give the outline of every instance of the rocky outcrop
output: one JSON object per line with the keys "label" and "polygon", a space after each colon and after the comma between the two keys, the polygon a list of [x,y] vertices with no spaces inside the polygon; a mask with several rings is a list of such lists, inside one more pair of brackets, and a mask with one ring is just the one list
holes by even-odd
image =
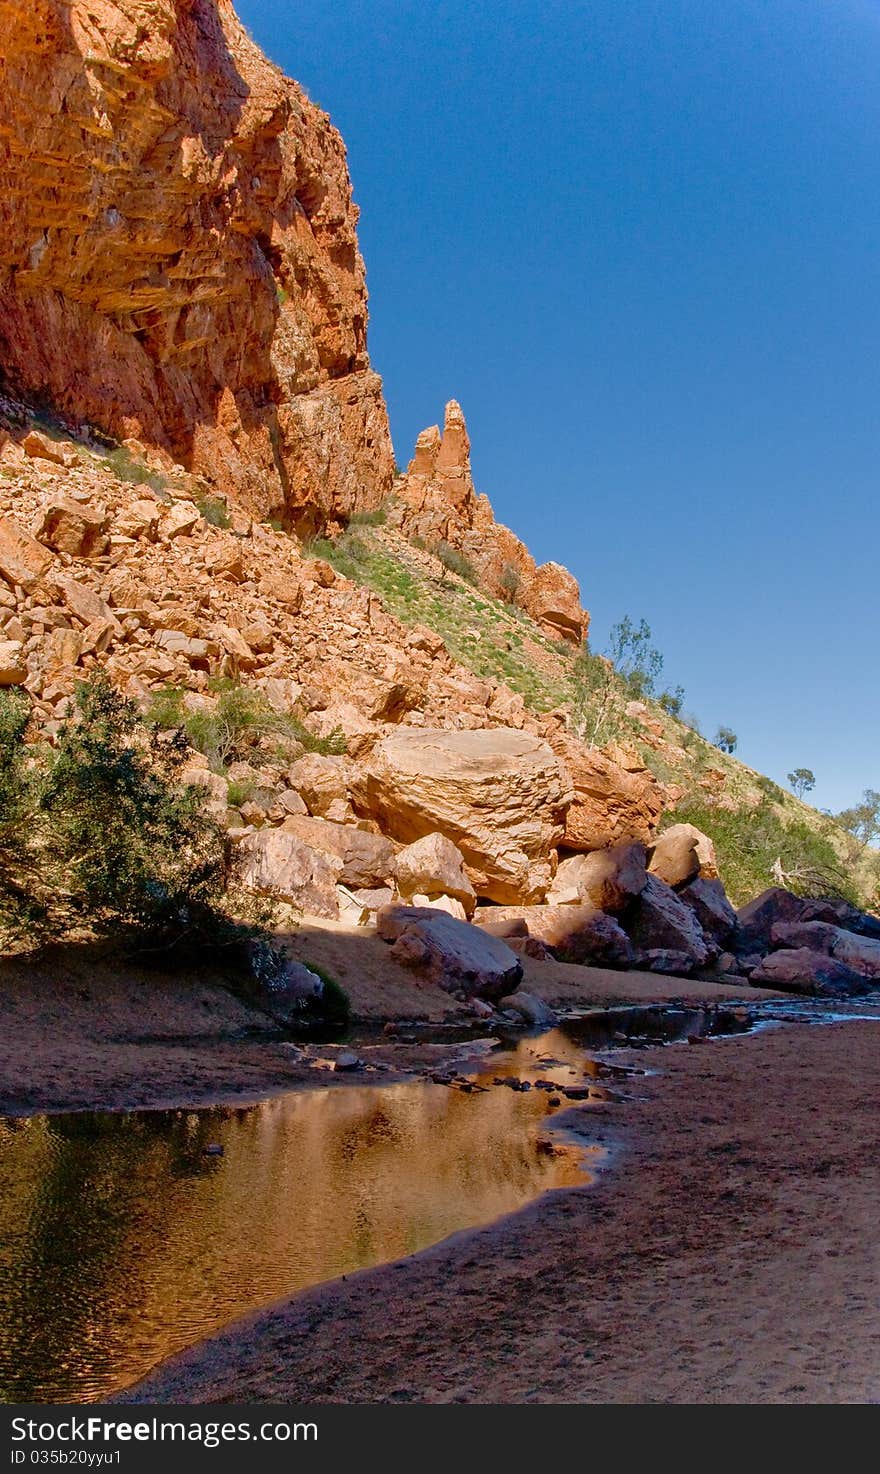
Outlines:
{"label": "rocky outcrop", "polygon": [[436,424],[420,433],[407,473],[395,485],[395,501],[390,513],[391,521],[411,536],[418,536],[432,548],[443,542],[463,553],[478,574],[482,588],[523,608],[549,636],[578,644],[587,636],[589,617],[581,606],[577,582],[568,570],[553,561],[538,567],[525,545],[508,528],[496,522],[488,497],[476,494],[470,466],[470,442],[461,406],[454,400],[447,403],[443,433]]}
{"label": "rocky outcrop", "polygon": [[650,873],[654,874],[671,886],[678,887],[699,876],[715,880],[718,876],[717,860],[712,840],[690,823],[679,823],[668,827],[658,838],[653,848],[648,867]]}
{"label": "rocky outcrop", "polygon": [[410,844],[435,830],[452,840],[463,856],[476,895],[503,903],[542,901],[551,882],[556,863],[556,846],[562,836],[570,791],[552,750],[546,743],[526,732],[498,728],[487,730],[400,729],[382,738],[362,763],[351,794],[358,812],[376,821],[385,833]]}
{"label": "rocky outcrop", "polygon": [[608,849],[573,855],[560,862],[548,900],[554,903],[565,891],[574,890],[579,900],[610,914],[618,914],[641,894],[647,879],[645,846],[638,843],[616,845]]}
{"label": "rocky outcrop", "polygon": [[563,844],[568,849],[583,851],[602,849],[627,841],[650,842],[666,801],[663,790],[634,749],[618,748],[592,749],[566,732],[556,732],[548,739],[569,775],[574,791],[573,801],[567,811]]}
{"label": "rocky outcrop", "polygon": [[0,0],[0,375],[16,390],[40,395],[77,421],[88,421],[121,440],[134,436],[238,497],[254,511],[305,531],[379,504],[392,485],[393,459],[380,381],[370,368],[366,347],[366,293],[344,146],[328,119],[248,38],[228,0],[29,0]]}
{"label": "rocky outcrop", "polygon": [[689,971],[707,964],[718,951],[707,940],[694,912],[671,887],[654,875],[649,875],[645,886],[626,918],[626,931],[635,947],[647,953],[675,952],[680,959],[690,960],[687,968],[676,966],[675,970]]}
{"label": "rocky outcrop", "polygon": [[524,935],[542,944],[558,961],[575,964],[623,968],[632,966],[634,953],[626,934],[616,920],[590,905],[566,905],[538,905],[520,908],[496,907],[477,912],[477,919],[482,928],[497,936],[503,934],[510,940]]}

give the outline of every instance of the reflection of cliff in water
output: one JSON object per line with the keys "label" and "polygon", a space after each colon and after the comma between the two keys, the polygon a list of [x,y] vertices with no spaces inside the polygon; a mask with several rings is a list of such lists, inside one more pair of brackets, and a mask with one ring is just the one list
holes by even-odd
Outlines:
{"label": "reflection of cliff in water", "polygon": [[[157,1360],[211,1332],[238,1314],[337,1275],[411,1253],[461,1228],[487,1222],[526,1203],[545,1189],[585,1181],[574,1149],[551,1153],[536,1146],[535,1133],[547,1107],[543,1096],[496,1089],[471,1095],[423,1083],[377,1088],[355,1087],[288,1095],[250,1109],[67,1116],[0,1124],[0,1396],[9,1400],[86,1401],[108,1394],[141,1376]],[[203,1154],[211,1143],[223,1144],[222,1157]]]}

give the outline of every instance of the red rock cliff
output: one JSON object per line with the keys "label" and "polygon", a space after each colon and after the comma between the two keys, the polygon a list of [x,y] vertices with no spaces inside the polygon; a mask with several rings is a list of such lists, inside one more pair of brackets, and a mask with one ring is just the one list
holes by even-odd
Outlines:
{"label": "red rock cliff", "polygon": [[366,292],[344,147],[329,119],[251,43],[227,0],[0,0],[0,373],[10,387],[34,394],[122,439],[131,436],[160,447],[264,516],[281,516],[301,532],[379,503],[391,487],[393,458],[380,380],[370,369],[366,348]]}

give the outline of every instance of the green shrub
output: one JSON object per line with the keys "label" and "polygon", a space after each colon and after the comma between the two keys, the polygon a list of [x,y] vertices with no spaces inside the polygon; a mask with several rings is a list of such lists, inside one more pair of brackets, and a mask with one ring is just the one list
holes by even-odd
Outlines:
{"label": "green shrub", "polygon": [[0,936],[7,942],[21,939],[42,925],[45,914],[45,899],[42,893],[42,867],[39,851],[36,820],[39,796],[35,773],[29,763],[24,738],[30,715],[29,703],[17,690],[0,689]]}
{"label": "green shrub", "polygon": [[370,550],[366,543],[353,532],[347,530],[335,540],[321,537],[310,540],[305,544],[304,551],[306,556],[319,558],[327,562],[344,576],[357,580],[361,578],[369,562]]}
{"label": "green shrub", "polygon": [[681,716],[685,694],[683,686],[679,685],[674,688],[666,690],[657,698],[658,704],[664,712],[671,716],[678,718]]}
{"label": "green shrub", "polygon": [[126,446],[120,446],[105,455],[105,462],[120,481],[136,485],[145,485],[158,493],[167,492],[172,483],[171,478],[163,472],[151,469],[142,461],[136,458]]}
{"label": "green shrub", "polygon": [[739,906],[775,883],[776,861],[781,866],[787,888],[802,895],[836,895],[857,902],[857,890],[843,866],[831,840],[802,821],[787,821],[766,797],[756,806],[732,810],[691,795],[663,818],[662,827],[684,821],[692,823],[712,839],[716,847],[720,873],[733,903]]}
{"label": "green shrub", "polygon": [[737,734],[728,726],[720,725],[713,740],[715,746],[724,753],[731,755],[735,752],[738,742]]}
{"label": "green shrub", "polygon": [[384,526],[387,521],[387,512],[383,506],[375,509],[354,512],[349,519],[348,527],[363,527]]}
{"label": "green shrub", "polygon": [[196,500],[196,506],[203,519],[211,525],[225,529],[231,527],[231,520],[225,500],[216,497],[206,496]]}
{"label": "green shrub", "polygon": [[[166,955],[194,943],[200,950],[238,945],[255,927],[228,914],[226,838],[207,812],[205,791],[180,782],[187,751],[183,736],[148,729],[133,703],[121,698],[102,674],[77,686],[72,711],[57,733],[56,748],[23,746],[27,713],[18,697],[0,696],[0,933],[3,943],[39,942],[79,932],[134,938]],[[250,922],[268,914],[264,905],[254,902]],[[239,897],[245,917],[250,903]]]}
{"label": "green shrub", "polygon": [[322,997],[316,1007],[322,1019],[336,1027],[343,1028],[349,1024],[351,1015],[351,1003],[347,992],[337,980],[322,967],[310,961],[306,961],[304,965],[321,978],[323,985]]}
{"label": "green shrub", "polygon": [[244,804],[248,802],[253,795],[255,787],[253,780],[229,780],[227,787],[227,801],[230,807],[238,809]]}
{"label": "green shrub", "polygon": [[503,568],[499,582],[500,594],[503,600],[510,603],[515,602],[521,583],[520,573],[512,563],[508,562]]}
{"label": "green shrub", "polygon": [[436,544],[432,550],[443,566],[445,570],[454,574],[475,587],[479,581],[476,570],[468,558],[444,539]]}
{"label": "green shrub", "polygon": [[346,740],[341,728],[335,727],[327,737],[316,737],[295,714],[277,712],[258,688],[245,686],[225,678],[217,678],[209,682],[209,689],[215,697],[213,704],[193,711],[186,710],[183,689],[167,685],[154,693],[146,710],[146,720],[149,726],[158,730],[181,729],[189,745],[202,753],[215,771],[222,772],[229,763],[244,760],[255,746],[265,739],[274,739],[281,750],[287,744],[297,742],[308,751],[329,755],[342,755],[346,749]]}

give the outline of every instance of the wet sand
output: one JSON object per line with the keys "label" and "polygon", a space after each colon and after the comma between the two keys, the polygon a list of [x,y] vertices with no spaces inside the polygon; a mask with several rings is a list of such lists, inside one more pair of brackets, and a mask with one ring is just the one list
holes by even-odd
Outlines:
{"label": "wet sand", "polygon": [[413,1258],[332,1283],[246,1320],[160,1369],[126,1399],[143,1402],[328,1402],[831,1403],[880,1401],[880,1242],[877,1231],[880,1148],[880,1021],[767,1029],[751,1036],[615,1055],[659,1072],[630,1082],[625,1102],[573,1110],[565,1117],[589,1140],[610,1148],[609,1164],[594,1187],[556,1192],[490,1228],[457,1236]]}

